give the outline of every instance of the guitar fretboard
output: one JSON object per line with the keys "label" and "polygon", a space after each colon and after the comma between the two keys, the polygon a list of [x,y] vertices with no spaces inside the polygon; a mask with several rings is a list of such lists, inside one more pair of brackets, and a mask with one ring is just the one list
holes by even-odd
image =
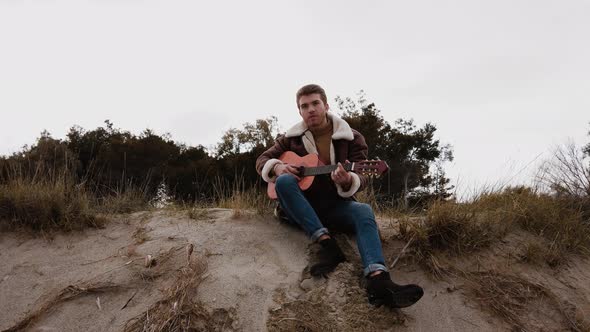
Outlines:
{"label": "guitar fretboard", "polygon": [[[325,174],[329,174],[337,168],[337,165],[324,165],[326,166],[308,167],[304,167],[303,176],[313,176]],[[344,170],[348,171],[352,170],[353,163],[343,164]]]}

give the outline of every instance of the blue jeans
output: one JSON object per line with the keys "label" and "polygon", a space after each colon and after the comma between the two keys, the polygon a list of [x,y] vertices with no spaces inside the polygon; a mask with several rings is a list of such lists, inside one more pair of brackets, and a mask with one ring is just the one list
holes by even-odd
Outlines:
{"label": "blue jeans", "polygon": [[[275,188],[281,206],[288,218],[290,223],[300,226],[310,237],[312,241],[317,241],[323,234],[329,234],[327,226],[335,230],[352,230],[356,235],[356,240],[363,265],[365,275],[378,270],[387,271],[383,254],[377,226],[372,208],[367,204],[339,199],[325,200],[318,202],[310,202],[299,187],[296,178],[291,175],[283,174],[276,179]],[[320,220],[325,220],[326,227]]]}

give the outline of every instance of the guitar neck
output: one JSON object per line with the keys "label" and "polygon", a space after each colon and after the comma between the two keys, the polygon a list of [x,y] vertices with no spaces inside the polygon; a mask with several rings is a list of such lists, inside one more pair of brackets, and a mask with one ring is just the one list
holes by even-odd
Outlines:
{"label": "guitar neck", "polygon": [[[337,165],[326,165],[324,166],[308,167],[304,167],[303,176],[313,176],[325,174],[328,174],[337,169]],[[353,164],[355,163],[347,163],[349,164],[344,164],[343,166],[346,171],[349,171],[353,169]]]}

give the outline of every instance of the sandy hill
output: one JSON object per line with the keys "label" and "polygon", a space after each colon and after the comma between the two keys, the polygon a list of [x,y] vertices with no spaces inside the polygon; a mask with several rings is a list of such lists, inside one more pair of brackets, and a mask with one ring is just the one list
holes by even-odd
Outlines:
{"label": "sandy hill", "polygon": [[[590,261],[578,258],[557,269],[522,262],[515,253],[526,234],[511,234],[498,245],[465,257],[441,259],[437,264],[448,273],[436,278],[411,259],[411,251],[398,262],[392,274],[399,283],[418,283],[426,289],[423,299],[412,307],[400,310],[372,307],[367,302],[362,282],[360,261],[353,238],[342,234],[336,237],[349,259],[326,279],[312,279],[307,272],[308,257],[314,248],[302,233],[271,218],[223,209],[207,209],[190,216],[184,211],[162,210],[115,217],[105,228],[41,237],[12,232],[0,233],[0,331],[159,331],[181,326],[207,331],[503,331],[517,330],[538,331],[587,331],[590,312]],[[390,264],[405,244],[396,238],[395,220],[379,220],[385,249]]]}

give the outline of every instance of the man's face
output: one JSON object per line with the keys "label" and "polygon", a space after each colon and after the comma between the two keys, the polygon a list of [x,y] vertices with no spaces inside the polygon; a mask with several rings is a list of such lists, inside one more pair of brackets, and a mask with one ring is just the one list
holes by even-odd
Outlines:
{"label": "man's face", "polygon": [[320,94],[314,93],[316,94],[304,95],[299,98],[299,110],[303,120],[309,128],[320,128],[325,125],[327,121],[326,114],[329,109],[329,105],[324,103],[321,99]]}

